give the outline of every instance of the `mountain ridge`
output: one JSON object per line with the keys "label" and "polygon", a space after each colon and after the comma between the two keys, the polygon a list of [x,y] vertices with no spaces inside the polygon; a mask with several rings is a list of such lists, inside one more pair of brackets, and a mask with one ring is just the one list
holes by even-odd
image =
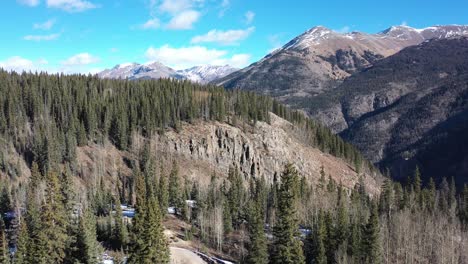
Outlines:
{"label": "mountain ridge", "polygon": [[290,41],[281,48],[274,51],[258,61],[245,68],[212,82],[230,89],[234,88],[251,90],[275,97],[276,99],[293,107],[308,112],[307,99],[318,95],[326,91],[337,87],[342,81],[356,72],[363,70],[379,60],[394,54],[406,47],[416,45],[426,40],[434,38],[443,38],[460,35],[468,36],[468,26],[448,25],[444,26],[434,26],[421,29],[416,29],[405,26],[395,26],[375,34],[358,32],[340,33],[322,26],[313,27]]}
{"label": "mountain ridge", "polygon": [[223,77],[239,69],[226,65],[208,65],[196,66],[186,69],[180,70],[176,70],[161,63],[156,61],[143,64],[135,63],[126,63],[118,64],[111,69],[107,69],[98,73],[98,76],[102,78],[119,79],[129,79],[133,80],[140,79],[149,79],[170,78],[183,80],[185,79],[203,84],[208,83],[215,79]]}

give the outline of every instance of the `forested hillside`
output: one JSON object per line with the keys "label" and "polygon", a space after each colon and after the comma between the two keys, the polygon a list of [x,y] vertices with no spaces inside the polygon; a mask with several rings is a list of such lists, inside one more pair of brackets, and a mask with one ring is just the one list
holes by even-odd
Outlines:
{"label": "forested hillside", "polygon": [[[0,263],[100,263],[107,253],[117,263],[168,263],[170,258],[169,245],[182,245],[204,256],[215,256],[241,263],[392,263],[399,262],[462,263],[467,261],[468,188],[456,194],[453,180],[431,181],[427,188],[422,187],[419,169],[410,177],[406,186],[386,180],[380,191],[372,191],[366,183],[372,180],[377,189],[382,176],[353,148],[327,129],[265,96],[173,80],[144,80],[140,81],[102,80],[96,76],[32,74],[19,74],[0,71],[0,124],[1,144],[0,219]],[[241,138],[245,147],[263,145],[262,152],[254,153],[254,149],[244,150],[222,175],[217,172],[229,163],[230,155],[209,157],[215,161],[208,180],[187,177],[187,172],[197,161],[196,155],[163,155],[181,147],[206,159],[210,154],[207,140],[216,141],[217,149],[240,145],[229,141]],[[251,170],[243,170],[236,165],[249,161],[255,153],[272,161],[272,154],[296,153],[288,164],[274,171],[264,169],[264,174],[257,174],[257,161]],[[321,166],[317,181],[302,174],[295,164],[306,164],[302,159],[314,159],[330,162]],[[274,152],[272,144],[265,141],[269,129],[272,134],[270,141],[295,147],[287,152]],[[154,150],[153,140],[164,136],[172,139],[167,146],[166,152]],[[119,161],[96,158],[91,154],[104,151],[119,157]],[[297,153],[313,153],[301,149],[298,143],[315,149],[312,156],[300,157]],[[205,133],[204,127],[214,130],[213,139],[196,136]],[[261,142],[248,145],[247,138]],[[336,178],[337,173],[354,178]],[[238,138],[228,134],[242,134]]]}

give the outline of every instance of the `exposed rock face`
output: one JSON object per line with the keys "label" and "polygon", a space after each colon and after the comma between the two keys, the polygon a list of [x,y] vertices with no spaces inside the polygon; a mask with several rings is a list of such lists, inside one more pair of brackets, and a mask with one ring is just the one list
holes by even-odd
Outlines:
{"label": "exposed rock face", "polygon": [[[276,174],[281,172],[287,163],[294,163],[299,172],[312,182],[318,181],[320,168],[323,165],[327,174],[331,175],[336,182],[342,182],[345,187],[352,189],[358,180],[358,176],[351,166],[342,160],[323,153],[319,150],[306,145],[295,135],[294,126],[288,122],[276,116],[272,115],[271,125],[259,121],[254,128],[248,128],[246,132],[239,128],[218,122],[184,125],[181,132],[169,132],[161,136],[156,136],[151,143],[158,152],[172,155],[178,158],[187,174],[195,178],[203,177],[208,181],[210,172],[215,171],[222,175],[226,175],[230,166],[237,166],[246,179],[253,177],[264,177],[271,183]],[[381,178],[377,175],[365,174],[365,180],[368,191],[372,193],[377,193]]]}
{"label": "exposed rock face", "polygon": [[[211,179],[211,175],[215,173],[221,177],[226,177],[230,166],[237,167],[247,181],[252,177],[264,177],[270,184],[275,176],[279,176],[287,163],[294,163],[299,172],[311,182],[316,183],[320,177],[320,169],[323,164],[327,177],[328,173],[337,183],[341,182],[345,188],[353,188],[359,179],[353,168],[343,160],[324,153],[317,149],[307,145],[298,137],[297,128],[288,122],[272,114],[271,125],[263,122],[258,122],[255,127],[247,126],[243,129],[224,123],[199,121],[193,124],[183,124],[179,132],[173,131],[168,131],[162,135],[154,135],[149,142],[139,137],[135,142],[135,151],[125,152],[118,151],[115,147],[110,144],[103,146],[96,145],[79,148],[78,157],[82,178],[93,184],[99,183],[101,176],[108,178],[110,184],[115,184],[116,177],[130,175],[131,171],[124,159],[130,160],[133,155],[146,144],[150,144],[152,152],[160,162],[166,164],[170,169],[171,160],[176,159],[180,168],[180,174],[207,185]],[[372,194],[378,193],[382,179],[380,174],[365,172],[363,176],[367,191]]]}

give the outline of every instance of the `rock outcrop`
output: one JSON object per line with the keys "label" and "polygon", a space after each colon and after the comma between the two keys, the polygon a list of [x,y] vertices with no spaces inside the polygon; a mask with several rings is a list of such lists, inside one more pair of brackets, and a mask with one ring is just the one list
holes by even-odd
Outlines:
{"label": "rock outcrop", "polygon": [[[311,182],[316,183],[320,177],[320,171],[322,164],[327,175],[331,176],[337,183],[341,182],[348,189],[353,188],[360,178],[351,165],[339,158],[334,157],[308,145],[298,136],[297,128],[287,121],[272,114],[270,124],[259,122],[254,126],[233,126],[226,123],[198,121],[192,124],[183,124],[178,131],[171,130],[161,135],[154,135],[150,140],[139,137],[134,143],[135,151],[123,152],[117,150],[110,143],[103,146],[97,145],[79,148],[79,159],[84,176],[89,175],[106,175],[112,179],[120,175],[130,175],[131,171],[124,160],[130,160],[134,154],[146,144],[150,144],[151,151],[159,161],[165,163],[169,168],[172,160],[177,160],[181,175],[207,185],[214,173],[221,177],[226,177],[230,166],[237,167],[246,181],[253,177],[264,177],[270,184],[275,176],[279,176],[287,163],[294,163],[299,172]],[[363,176],[367,191],[372,194],[378,193],[382,179],[379,173],[364,172]],[[98,181],[93,177],[92,182]]]}

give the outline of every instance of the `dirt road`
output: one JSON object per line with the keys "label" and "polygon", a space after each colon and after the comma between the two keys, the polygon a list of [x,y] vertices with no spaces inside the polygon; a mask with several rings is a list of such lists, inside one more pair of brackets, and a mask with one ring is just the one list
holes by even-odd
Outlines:
{"label": "dirt road", "polygon": [[170,247],[171,257],[171,264],[207,264],[207,263],[194,253],[189,250],[181,248],[174,247]]}

